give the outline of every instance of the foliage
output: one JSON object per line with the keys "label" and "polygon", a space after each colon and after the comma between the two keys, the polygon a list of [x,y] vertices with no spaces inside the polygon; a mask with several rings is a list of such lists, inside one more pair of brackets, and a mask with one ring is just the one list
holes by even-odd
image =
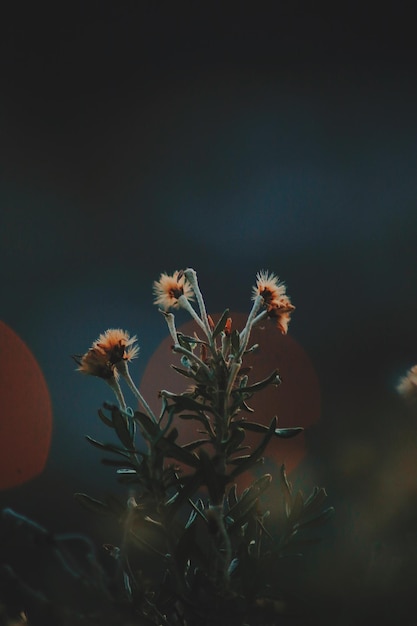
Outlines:
{"label": "foliage", "polygon": [[[274,498],[283,500],[278,532],[268,530],[269,511],[262,508],[262,495],[270,488],[272,476],[266,472],[240,494],[236,484],[238,476],[261,464],[268,444],[273,437],[286,438],[297,436],[303,428],[279,428],[275,416],[267,426],[252,419],[249,401],[269,385],[279,385],[281,381],[277,370],[261,381],[249,381],[250,372],[244,365],[245,355],[257,347],[248,347],[252,326],[269,315],[271,301],[264,287],[254,294],[254,304],[244,330],[233,329],[227,309],[215,324],[208,315],[192,269],[171,278],[188,279],[197,297],[200,313],[191,312],[203,332],[189,337],[177,332],[173,313],[163,312],[174,342],[173,351],[181,356],[181,366],[171,366],[191,383],[189,389],[180,395],[161,389],[161,413],[156,417],[137,389],[133,389],[142,407],[134,411],[126,406],[118,391],[119,406],[106,403],[98,414],[103,423],[115,432],[120,444],[103,443],[87,437],[88,443],[113,457],[103,459],[104,463],[115,466],[120,482],[129,486],[131,494],[125,506],[114,502],[102,502],[81,493],[74,495],[80,503],[98,514],[113,515],[123,529],[120,546],[105,546],[116,561],[120,584],[117,600],[130,605],[138,624],[160,624],[186,626],[220,624],[275,623],[287,609],[287,601],[274,574],[278,560],[292,553],[299,555],[301,547],[311,539],[311,529],[327,520],[333,507],[323,508],[326,492],[316,487],[306,500],[300,492],[294,493],[282,465],[280,484],[275,487]],[[188,444],[178,444],[178,426],[182,420],[193,421],[196,439]],[[183,282],[173,294],[173,304],[190,310],[189,298],[184,298]],[[251,449],[244,443],[248,431],[260,434],[257,446]],[[126,377],[127,358],[118,369]],[[159,284],[158,299],[163,300]]]}

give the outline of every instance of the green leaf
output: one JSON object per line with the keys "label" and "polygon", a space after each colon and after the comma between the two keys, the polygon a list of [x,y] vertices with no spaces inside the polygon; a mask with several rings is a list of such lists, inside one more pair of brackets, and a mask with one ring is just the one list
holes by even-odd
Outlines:
{"label": "green leaf", "polygon": [[182,445],[182,449],[184,450],[192,451],[197,448],[206,443],[213,443],[211,439],[210,439],[204,438],[206,439],[201,439],[193,441],[189,443],[185,444]]}
{"label": "green leaf", "polygon": [[289,515],[291,510],[292,504],[292,491],[291,484],[288,482],[284,463],[280,469],[280,473],[281,485],[284,497],[284,502],[287,515]]}
{"label": "green leaf", "polygon": [[200,468],[195,473],[180,477],[183,484],[182,488],[178,491],[178,495],[171,498],[167,504],[169,504],[170,510],[172,512],[172,516],[174,516],[176,512],[182,505],[185,501],[189,499],[192,495],[196,493],[203,483],[203,474]]}
{"label": "green leaf", "polygon": [[253,409],[249,406],[247,404],[244,400],[240,405],[240,407],[243,411],[244,410],[249,413],[253,413],[254,411],[254,409]]}
{"label": "green leaf", "polygon": [[236,504],[238,500],[237,495],[237,486],[235,482],[230,488],[227,497],[228,504],[229,510]]}
{"label": "green leaf", "polygon": [[151,440],[155,439],[156,437],[160,435],[161,431],[158,425],[146,414],[140,411],[134,411],[133,419],[142,427],[142,433],[144,430],[144,436]]}
{"label": "green leaf", "polygon": [[268,377],[252,385],[247,386],[238,388],[232,391],[233,394],[244,392],[245,393],[253,393],[263,389],[271,384],[280,384],[281,380],[279,377],[278,371],[276,368]]}
{"label": "green leaf", "polygon": [[129,484],[139,483],[143,482],[137,473],[131,470],[118,470],[117,473],[117,479],[119,483],[124,484]]}
{"label": "green leaf", "polygon": [[213,332],[213,339],[217,336],[223,331],[229,315],[229,309],[227,308],[222,314],[220,318],[216,324],[214,329]]}
{"label": "green leaf", "polygon": [[240,347],[240,335],[238,330],[234,329],[231,334],[231,345],[233,354],[237,355],[239,353]]}
{"label": "green leaf", "polygon": [[[178,332],[177,335],[179,345],[184,348],[190,352],[192,352],[192,344],[187,340],[192,338],[185,337],[182,333]],[[193,343],[195,344],[194,340]]]}
{"label": "green leaf", "polygon": [[192,453],[178,445],[170,441],[166,437],[161,437],[159,441],[157,442],[156,447],[160,450],[167,456],[175,459],[190,466],[197,468],[199,464],[198,458]]}
{"label": "green leaf", "polygon": [[[126,458],[130,458],[130,454],[124,449],[112,444],[104,444],[98,441],[87,435],[85,437],[88,442],[95,447],[109,452],[113,452],[122,456]],[[132,453],[137,452],[133,449],[129,451]]]}
{"label": "green leaf", "polygon": [[172,364],[171,365],[170,367],[178,373],[188,378],[194,378],[194,373],[187,370],[185,370]]}
{"label": "green leaf", "polygon": [[334,514],[334,507],[330,506],[316,516],[307,520],[301,521],[299,523],[295,524],[294,529],[299,529],[312,528],[321,525],[330,519]]}
{"label": "green leaf", "polygon": [[123,445],[129,450],[134,449],[134,443],[131,435],[128,418],[126,414],[115,407],[112,411],[112,419],[116,433],[120,440]]}
{"label": "green leaf", "polygon": [[84,508],[90,511],[104,515],[111,515],[112,513],[111,509],[107,505],[102,502],[91,497],[83,493],[75,493],[74,496],[75,500],[81,504]]}
{"label": "green leaf", "polygon": [[168,406],[168,403],[166,397],[162,397],[161,400],[161,409],[158,422],[159,423],[161,422]]}
{"label": "green leaf", "polygon": [[304,500],[301,491],[298,491],[292,503],[290,513],[288,517],[288,523],[293,524],[299,520],[303,512],[304,508]]}
{"label": "green leaf", "polygon": [[245,439],[245,431],[241,428],[235,426],[232,431],[226,445],[228,454],[231,454],[236,451]]}
{"label": "green leaf", "polygon": [[[174,403],[174,412],[177,413],[186,410],[190,410],[198,412],[210,411],[214,413],[214,409],[209,405],[203,404],[186,395],[182,395],[170,394],[169,397]],[[173,408],[171,405],[171,409]]]}
{"label": "green leaf", "polygon": [[327,494],[324,488],[319,488],[316,486],[313,491],[310,495],[306,500],[304,508],[306,514],[310,515],[318,511],[322,506],[327,497]]}
{"label": "green leaf", "polygon": [[188,501],[192,508],[193,509],[191,513],[187,524],[185,528],[187,528],[187,525],[191,525],[191,523],[193,523],[197,516],[200,516],[207,524],[207,519],[203,512],[204,510],[204,504],[200,497],[195,504],[190,498]]}
{"label": "green leaf", "polygon": [[230,473],[229,479],[232,479],[236,476],[252,466],[256,462],[257,462],[262,455],[271,438],[273,437],[276,428],[277,420],[275,416],[271,422],[267,432],[265,434],[261,442],[258,446],[249,457],[247,460],[239,464],[239,466],[234,470]]}
{"label": "green leaf", "polygon": [[266,426],[262,424],[253,422],[249,422],[245,420],[239,420],[241,421],[235,423],[245,430],[252,431],[250,432],[264,433],[268,431],[268,426]]}
{"label": "green leaf", "polygon": [[294,427],[292,428],[284,428],[280,429],[280,428],[275,429],[275,436],[279,437],[280,438],[291,438],[295,436],[296,436],[304,431],[304,427]]}
{"label": "green leaf", "polygon": [[190,346],[190,350],[188,351],[192,351],[193,346],[197,344],[203,344],[207,345],[207,341],[199,339],[198,337],[194,336],[193,337],[182,334],[184,333],[178,332],[177,334],[181,339],[186,341],[188,342]]}
{"label": "green leaf", "polygon": [[107,417],[101,409],[99,409],[98,412],[98,414],[103,423],[107,426],[111,428],[115,428],[114,427],[112,420]]}
{"label": "green leaf", "polygon": [[269,474],[265,474],[254,482],[244,493],[238,502],[229,509],[227,516],[233,518],[233,523],[230,528],[234,528],[241,525],[244,522],[247,515],[255,505],[260,496],[269,486],[272,480],[272,476]]}
{"label": "green leaf", "polygon": [[[267,426],[260,423],[245,421],[247,420],[241,420],[235,423],[244,429],[252,432],[265,433],[270,429]],[[292,428],[275,428],[274,435],[280,438],[290,438],[295,436],[299,434],[305,430],[301,427],[296,427]]]}

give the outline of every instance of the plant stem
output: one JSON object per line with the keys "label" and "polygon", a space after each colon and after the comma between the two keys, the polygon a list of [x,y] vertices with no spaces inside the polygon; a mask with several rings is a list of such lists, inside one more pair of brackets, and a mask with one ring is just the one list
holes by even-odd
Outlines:
{"label": "plant stem", "polygon": [[131,377],[126,361],[122,359],[116,366],[120,374],[126,381],[131,390],[140,403],[144,409],[147,415],[157,424],[157,420],[152,410],[136,386]]}
{"label": "plant stem", "polygon": [[119,404],[119,408],[123,409],[121,410],[126,410],[126,403],[119,383],[116,378],[111,378],[113,379],[106,380],[107,383],[113,391],[116,397]]}

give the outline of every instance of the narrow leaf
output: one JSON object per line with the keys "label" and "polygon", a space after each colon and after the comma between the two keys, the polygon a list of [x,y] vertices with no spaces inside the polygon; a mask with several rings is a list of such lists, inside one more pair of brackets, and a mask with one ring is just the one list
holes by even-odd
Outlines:
{"label": "narrow leaf", "polygon": [[232,331],[231,336],[231,344],[232,350],[235,355],[239,353],[240,345],[240,336],[239,331],[236,329]]}
{"label": "narrow leaf", "polygon": [[291,438],[298,435],[299,434],[304,431],[304,427],[295,427],[293,428],[284,428],[280,429],[280,428],[275,429],[275,436],[279,437],[280,438]]}
{"label": "narrow leaf", "polygon": [[119,438],[121,442],[126,448],[130,450],[134,449],[134,443],[131,436],[127,415],[121,411],[115,408],[112,412],[112,418],[114,426],[116,433]]}
{"label": "narrow leaf", "polygon": [[210,439],[204,438],[206,439],[201,439],[193,441],[189,443],[185,444],[182,445],[182,449],[184,450],[192,451],[202,445],[206,443],[213,443]]}
{"label": "narrow leaf", "polygon": [[[88,442],[95,447],[109,452],[113,452],[125,457],[128,458],[130,457],[129,453],[124,449],[112,444],[104,444],[94,439],[87,435],[85,437]],[[129,452],[136,452],[133,449]]]}
{"label": "narrow leaf", "polygon": [[213,331],[213,339],[223,331],[226,324],[229,313],[229,309],[227,308],[222,314],[215,327]]}
{"label": "narrow leaf", "polygon": [[172,364],[171,365],[170,367],[178,373],[188,378],[194,378],[194,373],[189,371],[190,370],[185,370]]}
{"label": "narrow leaf", "polygon": [[103,423],[107,426],[111,428],[114,428],[113,423],[104,413],[100,408],[98,411],[98,414]]}
{"label": "narrow leaf", "polygon": [[272,476],[269,474],[265,474],[254,482],[244,493],[240,499],[229,511],[227,515],[234,520],[231,528],[241,525],[244,521],[246,516],[255,505],[259,497],[269,486],[272,480]]}
{"label": "narrow leaf", "polygon": [[292,490],[291,485],[288,481],[285,469],[285,465],[281,465],[280,476],[282,489],[283,491],[285,508],[288,516],[290,512],[292,505]]}
{"label": "narrow leaf", "polygon": [[248,469],[257,461],[258,461],[273,435],[276,427],[277,420],[275,416],[272,420],[268,430],[263,438],[261,442],[258,446],[249,457],[246,461],[242,462],[236,469],[232,471],[229,478],[232,479],[239,474]]}
{"label": "narrow leaf", "polygon": [[301,491],[298,491],[293,501],[288,519],[289,523],[293,524],[299,520],[303,512],[304,508],[304,502],[303,497]]}
{"label": "narrow leaf", "polygon": [[252,393],[261,390],[271,384],[279,385],[281,381],[279,377],[278,371],[276,368],[268,377],[258,382],[248,386],[236,389],[231,393],[240,393],[238,392]]}
{"label": "narrow leaf", "polygon": [[86,494],[82,493],[75,493],[74,496],[75,500],[81,504],[84,508],[93,512],[101,514],[108,515],[112,513],[110,509],[107,505],[102,502],[91,497]]}
{"label": "narrow leaf", "polygon": [[318,515],[310,519],[298,523],[293,527],[296,529],[300,529],[311,528],[322,525],[324,523],[332,517],[334,513],[334,507],[331,506],[327,508]]}

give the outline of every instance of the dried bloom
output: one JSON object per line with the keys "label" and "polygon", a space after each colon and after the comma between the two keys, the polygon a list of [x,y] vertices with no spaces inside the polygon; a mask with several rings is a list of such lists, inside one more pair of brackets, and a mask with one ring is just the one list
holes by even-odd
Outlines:
{"label": "dried bloom", "polygon": [[109,362],[105,354],[96,348],[91,348],[83,355],[78,355],[73,357],[78,365],[77,370],[85,374],[99,377],[109,381],[117,377],[117,372],[114,367],[114,365]]}
{"label": "dried bloom", "polygon": [[154,303],[162,307],[165,311],[172,307],[173,308],[177,308],[180,306],[179,297],[184,296],[186,300],[192,300],[194,295],[192,287],[185,277],[183,272],[176,271],[171,275],[161,273],[159,280],[154,282],[153,287],[155,298]]}
{"label": "dried bloom", "polygon": [[397,389],[398,393],[402,396],[408,401],[417,402],[417,365],[415,365],[410,368],[405,376],[398,382]]}
{"label": "dried bloom", "polygon": [[264,270],[257,273],[256,284],[253,288],[252,298],[255,300],[259,296],[263,299],[263,303],[266,309],[268,317],[272,318],[276,320],[276,325],[282,334],[287,334],[288,326],[292,311],[296,308],[291,303],[289,296],[286,293],[286,287],[284,283],[279,281],[278,277],[274,274]]}
{"label": "dried bloom", "polygon": [[296,308],[291,303],[288,297],[284,296],[276,303],[272,306],[268,308],[268,317],[272,318],[276,321],[276,325],[282,334],[287,334],[291,315],[292,311]]}
{"label": "dried bloom", "polygon": [[106,358],[110,364],[115,365],[121,361],[129,361],[137,357],[140,348],[135,344],[137,340],[137,336],[130,337],[129,333],[120,329],[107,329],[94,343],[92,348],[101,352]]}
{"label": "dried bloom", "polygon": [[119,375],[115,367],[122,362],[129,361],[137,356],[139,349],[137,345],[131,345],[137,341],[136,336],[130,337],[128,333],[120,329],[108,329],[105,333],[101,334],[88,351],[82,356],[73,356],[78,365],[78,370],[82,373],[99,377],[109,381],[116,379]]}
{"label": "dried bloom", "polygon": [[284,283],[279,281],[278,277],[275,274],[262,269],[261,271],[257,273],[256,280],[256,284],[253,288],[252,295],[252,299],[255,300],[258,295],[262,297],[265,305],[268,309],[277,305],[282,297],[284,297],[286,292],[286,288]]}

